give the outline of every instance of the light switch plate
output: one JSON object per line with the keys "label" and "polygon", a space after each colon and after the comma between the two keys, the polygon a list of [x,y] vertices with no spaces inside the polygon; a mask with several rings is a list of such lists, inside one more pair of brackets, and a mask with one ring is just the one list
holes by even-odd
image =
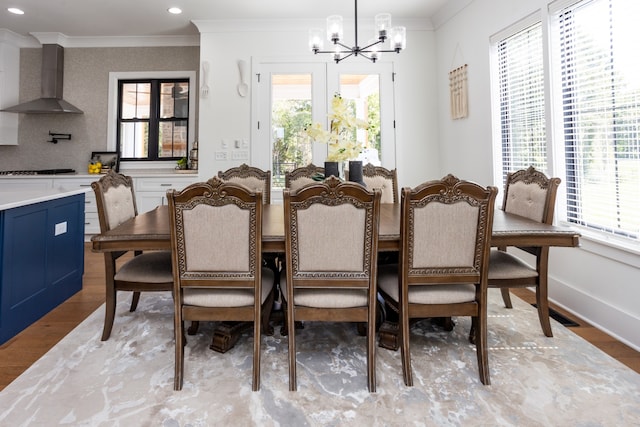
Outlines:
{"label": "light switch plate", "polygon": [[223,161],[228,159],[228,153],[225,151],[216,151],[215,154],[215,160]]}

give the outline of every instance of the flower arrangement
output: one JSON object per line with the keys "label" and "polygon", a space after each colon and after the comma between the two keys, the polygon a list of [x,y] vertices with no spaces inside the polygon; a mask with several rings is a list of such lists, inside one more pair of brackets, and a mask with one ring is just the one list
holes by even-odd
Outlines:
{"label": "flower arrangement", "polygon": [[332,111],[329,116],[330,122],[330,130],[325,130],[320,123],[312,123],[305,128],[304,133],[307,138],[316,142],[328,144],[328,152],[327,161],[344,161],[352,159],[356,159],[363,149],[363,144],[356,139],[356,129],[366,129],[370,126],[366,121],[356,118],[349,110],[348,106],[339,93],[336,93],[332,100]]}

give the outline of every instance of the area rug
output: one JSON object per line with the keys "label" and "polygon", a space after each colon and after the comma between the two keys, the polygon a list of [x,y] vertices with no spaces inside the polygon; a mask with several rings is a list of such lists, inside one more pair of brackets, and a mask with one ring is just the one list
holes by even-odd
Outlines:
{"label": "area rug", "polygon": [[143,295],[137,311],[131,314],[125,297],[118,304],[114,329],[108,342],[100,342],[104,312],[102,308],[95,312],[0,394],[0,426],[254,426],[623,426],[640,425],[640,376],[552,320],[554,338],[543,336],[533,307],[514,297],[514,309],[508,310],[502,307],[499,293],[490,292],[489,331],[491,385],[485,387],[479,381],[474,347],[467,342],[469,320],[458,318],[453,332],[447,332],[425,320],[413,326],[411,338],[414,387],[405,386],[402,379],[400,353],[377,347],[377,393],[367,392],[365,338],[357,335],[355,324],[308,323],[297,333],[298,353],[298,392],[289,392],[286,337],[281,337],[277,326],[274,336],[263,338],[261,390],[251,392],[251,331],[244,334],[233,349],[222,355],[209,349],[214,324],[202,324],[197,335],[188,337],[185,356],[185,379],[183,391],[173,391],[174,356],[171,295]]}

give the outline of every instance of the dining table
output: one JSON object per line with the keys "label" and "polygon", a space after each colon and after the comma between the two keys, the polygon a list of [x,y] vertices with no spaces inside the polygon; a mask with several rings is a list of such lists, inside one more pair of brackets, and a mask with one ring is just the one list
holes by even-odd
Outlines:
{"label": "dining table", "polygon": [[[123,251],[171,250],[168,206],[161,205],[150,211],[142,213],[103,233],[95,235],[91,238],[92,250],[96,252]],[[545,224],[498,209],[495,209],[494,216],[491,243],[493,247],[524,246],[574,247],[579,245],[580,233],[568,227]],[[268,204],[263,207],[262,228],[262,253],[285,253],[284,209],[282,204]],[[382,203],[380,209],[380,215],[378,248],[380,252],[398,252],[400,245],[400,203]],[[212,348],[220,352],[227,352],[234,344],[243,329],[223,324],[215,333]],[[397,325],[386,321],[380,328],[379,334],[380,346],[391,349],[398,349]]]}
{"label": "dining table", "polygon": [[[171,250],[168,206],[161,205],[152,210],[138,215],[110,230],[91,237],[92,251],[99,252],[142,250]],[[579,245],[580,233],[568,227],[543,224],[527,218],[495,209],[494,216],[491,243],[493,247],[522,246],[576,247]],[[284,209],[282,204],[264,204],[262,226],[262,252],[267,253],[285,253]],[[379,251],[398,251],[400,243],[400,204],[382,203],[380,210],[379,237]]]}

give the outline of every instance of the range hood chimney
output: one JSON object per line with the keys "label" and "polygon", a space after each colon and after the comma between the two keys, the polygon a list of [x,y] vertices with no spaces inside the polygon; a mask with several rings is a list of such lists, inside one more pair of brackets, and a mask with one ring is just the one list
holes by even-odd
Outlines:
{"label": "range hood chimney", "polygon": [[28,102],[6,108],[0,111],[9,112],[35,114],[67,113],[82,114],[81,110],[66,101],[62,99],[63,92],[64,56],[64,50],[62,46],[55,44],[43,44],[42,53],[41,94],[41,98]]}

